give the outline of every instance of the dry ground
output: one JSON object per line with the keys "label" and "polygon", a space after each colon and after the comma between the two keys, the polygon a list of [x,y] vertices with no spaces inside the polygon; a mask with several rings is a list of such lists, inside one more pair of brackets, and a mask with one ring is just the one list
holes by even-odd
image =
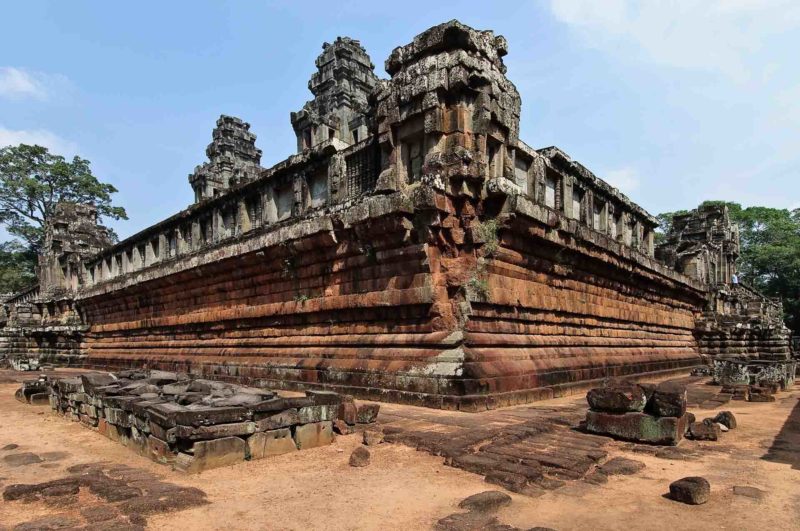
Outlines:
{"label": "dry ground", "polygon": [[[397,444],[383,444],[371,450],[374,459],[367,468],[352,468],[347,464],[350,453],[360,442],[357,435],[339,437],[332,446],[204,472],[196,476],[184,476],[151,462],[81,426],[50,414],[49,408],[23,405],[12,398],[17,384],[4,383],[0,385],[0,448],[15,443],[19,448],[0,451],[0,490],[17,483],[34,483],[63,478],[74,465],[105,462],[104,466],[127,465],[145,477],[150,473],[162,482],[203,490],[209,503],[188,509],[147,515],[147,529],[315,529],[338,530],[361,529],[431,529],[439,519],[458,511],[458,501],[472,494],[493,488],[476,475],[443,465],[443,459]],[[607,484],[596,486],[577,480],[535,499],[513,494],[513,503],[498,513],[499,521],[523,529],[542,525],[563,531],[573,529],[667,530],[696,529],[798,529],[800,518],[800,387],[779,395],[777,403],[731,403],[724,408],[735,412],[740,427],[725,434],[719,443],[681,443],[701,452],[699,458],[687,461],[666,460],[631,450],[631,446],[613,441],[607,448],[609,453],[643,461],[647,468],[633,476],[612,476]],[[109,502],[83,490],[67,504],[17,501],[0,502],[0,531],[50,515],[71,516],[92,505],[102,507]],[[664,497],[670,482],[689,475],[704,475],[712,485],[712,499],[703,506],[685,506]],[[535,404],[536,408],[574,408],[580,401],[575,396]],[[753,486],[767,492],[762,501],[733,494],[733,486]],[[15,466],[5,457],[28,452],[39,455],[43,462]],[[392,405],[388,410],[413,415],[415,408]],[[443,413],[444,418],[471,414]],[[701,420],[709,411],[695,411]],[[427,415],[431,410],[416,410]]]}

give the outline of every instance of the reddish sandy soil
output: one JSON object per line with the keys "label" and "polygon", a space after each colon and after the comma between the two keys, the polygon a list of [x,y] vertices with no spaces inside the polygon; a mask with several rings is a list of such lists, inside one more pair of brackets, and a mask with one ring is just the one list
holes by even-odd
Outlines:
{"label": "reddish sandy soil", "polygon": [[[52,415],[47,407],[26,406],[13,399],[15,383],[0,384],[0,448],[16,443],[17,449],[0,450],[0,490],[19,483],[37,483],[68,476],[67,468],[79,464],[105,462],[109,465],[126,465],[164,482],[203,490],[209,503],[182,510],[147,515],[147,529],[317,529],[338,530],[361,529],[431,529],[439,519],[458,511],[458,502],[467,496],[497,487],[486,484],[479,476],[443,465],[443,459],[393,443],[370,448],[373,462],[363,469],[348,466],[349,453],[361,443],[357,434],[339,438],[330,446],[186,476],[149,461],[82,426]],[[582,529],[661,529],[673,531],[684,529],[797,529],[800,515],[800,388],[780,394],[776,403],[731,403],[725,409],[735,412],[740,425],[715,443],[684,442],[700,452],[700,457],[689,461],[667,460],[624,449],[631,447],[615,442],[607,447],[611,456],[619,455],[644,462],[647,468],[632,476],[612,476],[607,484],[596,486],[577,480],[535,499],[511,493],[513,503],[497,512],[498,521],[524,529],[542,525],[559,530]],[[50,515],[73,516],[92,504],[103,508],[105,501],[81,489],[79,496],[60,504],[19,500],[0,503],[0,529],[13,529],[16,525]],[[692,474],[706,477],[712,485],[712,497],[706,505],[688,506],[664,498],[670,482]],[[6,456],[28,452],[40,455],[42,462],[12,467]],[[733,494],[733,486],[754,486],[766,492],[763,501]],[[555,407],[577,401],[574,396],[538,404]],[[697,412],[700,419],[710,412]]]}

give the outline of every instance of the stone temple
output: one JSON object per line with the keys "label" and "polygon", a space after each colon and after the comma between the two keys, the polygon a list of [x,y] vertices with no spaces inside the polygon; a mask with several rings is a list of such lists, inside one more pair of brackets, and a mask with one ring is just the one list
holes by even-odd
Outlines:
{"label": "stone temple", "polygon": [[308,86],[314,97],[291,116],[298,152],[266,169],[249,124],[229,116],[219,117],[206,153],[209,160],[188,176],[196,201],[186,209],[112,246],[92,206],[62,204],[50,226],[40,265],[39,284],[6,300],[0,319],[0,356],[103,369],[144,368],[181,371],[214,379],[282,389],[328,389],[364,398],[474,411],[582,391],[607,376],[667,375],[721,356],[779,359],[790,357],[789,335],[776,302],[733,280],[739,248],[738,235],[723,207],[702,208],[678,219],[658,251],[654,244],[655,218],[557,147],[531,148],[518,138],[521,99],[502,62],[509,48],[505,38],[452,21],[429,29],[393,51],[384,64],[390,79],[377,78],[369,56],[357,40],[342,37],[324,46]]}

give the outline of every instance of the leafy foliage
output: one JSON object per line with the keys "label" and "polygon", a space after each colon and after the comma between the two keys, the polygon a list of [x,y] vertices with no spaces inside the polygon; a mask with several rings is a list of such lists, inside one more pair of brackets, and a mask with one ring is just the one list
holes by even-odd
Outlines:
{"label": "leafy foliage", "polygon": [[33,251],[38,251],[42,244],[45,222],[53,213],[56,204],[60,201],[95,204],[100,216],[115,219],[128,219],[124,208],[112,205],[111,195],[118,191],[110,184],[100,182],[91,172],[89,161],[76,156],[71,162],[61,156],[51,154],[45,147],[21,144],[0,149],[0,224],[5,225],[9,233],[23,239]]}
{"label": "leafy foliage", "polygon": [[0,244],[0,294],[8,294],[20,291],[31,285],[35,282],[35,274],[36,254],[18,242],[13,241]]}
{"label": "leafy foliage", "polygon": [[[782,298],[787,325],[796,333],[800,333],[800,209],[790,210],[755,206],[744,208],[738,203],[718,201],[706,201],[702,205],[724,204],[728,206],[731,219],[737,223],[740,231],[741,253],[738,265],[740,278],[768,296]],[[658,217],[663,231],[668,232],[673,216],[685,211],[660,214]]]}

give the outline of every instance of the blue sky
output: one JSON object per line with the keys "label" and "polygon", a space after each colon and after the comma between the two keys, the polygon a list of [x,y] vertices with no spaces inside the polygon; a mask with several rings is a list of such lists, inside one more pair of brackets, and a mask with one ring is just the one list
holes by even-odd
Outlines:
{"label": "blue sky", "polygon": [[4,27],[0,37],[0,145],[37,142],[67,156],[77,154],[92,161],[94,173],[120,190],[115,200],[129,211],[130,220],[110,223],[123,238],[186,207],[193,199],[187,176],[202,161],[216,118],[222,113],[237,115],[252,124],[266,167],[286,158],[296,146],[288,115],[311,97],[306,85],[323,42],[344,34],[362,41],[382,78],[384,61],[394,46],[405,44],[427,27],[455,18],[478,29],[491,29],[509,39],[508,74],[523,97],[521,136],[531,147],[559,146],[652,213],[691,207],[708,198],[784,208],[800,208],[800,2],[793,0],[661,1],[591,0],[436,2],[274,1],[73,2],[28,0],[4,5]]}

